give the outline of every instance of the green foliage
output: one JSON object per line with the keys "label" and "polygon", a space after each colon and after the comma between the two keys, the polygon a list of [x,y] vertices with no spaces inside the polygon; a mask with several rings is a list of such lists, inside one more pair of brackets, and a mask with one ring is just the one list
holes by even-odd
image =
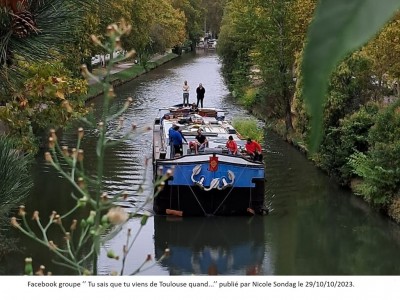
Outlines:
{"label": "green foliage", "polygon": [[349,164],[353,169],[355,174],[361,177],[363,181],[358,187],[358,192],[371,202],[371,203],[386,207],[392,200],[395,195],[399,192],[400,186],[400,101],[399,101],[377,113],[375,125],[370,130],[368,141],[370,146],[366,153],[357,152],[350,157]]}
{"label": "green foliage", "polygon": [[183,12],[186,20],[185,22],[185,26],[187,41],[185,41],[185,47],[189,47],[193,48],[200,39],[200,37],[204,37],[203,25],[204,19],[203,15],[204,13],[204,9],[202,6],[201,0],[172,0],[172,6],[177,10]]}
{"label": "green foliage", "polygon": [[[89,79],[95,80],[103,86],[103,105],[99,120],[82,120],[92,128],[98,128],[98,138],[94,153],[97,159],[96,174],[86,174],[84,163],[84,151],[81,147],[84,136],[84,128],[77,129],[77,141],[72,149],[65,145],[60,144],[55,130],[51,130],[48,139],[48,150],[45,154],[45,159],[73,188],[71,209],[66,211],[58,212],[53,211],[49,218],[39,216],[39,211],[34,211],[32,217],[28,216],[23,205],[18,212],[18,217],[11,217],[11,225],[34,241],[48,249],[55,258],[54,263],[78,275],[98,275],[98,258],[101,248],[106,243],[118,234],[132,217],[141,218],[141,227],[135,235],[128,231],[121,255],[122,259],[120,274],[123,275],[127,256],[141,229],[146,223],[148,216],[139,214],[143,206],[153,199],[152,194],[148,195],[144,204],[130,213],[117,204],[127,199],[128,194],[122,191],[110,197],[106,194],[104,175],[105,170],[104,159],[108,148],[112,147],[130,137],[137,129],[133,124],[129,124],[130,130],[120,138],[121,131],[124,127],[122,116],[134,99],[128,98],[122,108],[116,112],[111,108],[111,101],[116,97],[109,79],[113,65],[119,58],[111,59],[104,77],[102,81],[83,67],[81,72]],[[98,41],[98,45],[108,50],[111,55],[119,45],[121,36],[130,32],[131,27],[122,22],[118,26],[113,23],[108,33],[108,41],[104,43]],[[32,259],[27,257],[25,267],[25,275],[33,275]],[[106,123],[119,120],[119,125],[115,130],[109,131]],[[107,249],[107,258],[118,260],[119,256],[111,249]],[[139,273],[151,259],[149,255],[133,274]],[[169,174],[159,178],[155,184],[156,190],[166,180]],[[143,182],[139,185],[138,190],[142,190],[145,183],[146,174],[143,174]]]}
{"label": "green foliage", "polygon": [[400,52],[400,46],[398,40],[400,33],[400,12],[398,11],[395,16],[381,31],[378,35],[362,49],[372,62],[372,69],[375,81],[376,81],[374,98],[381,101],[384,95],[393,94],[399,97],[400,93],[400,86],[396,87],[393,83],[399,80],[400,74],[400,63],[398,59]]}
{"label": "green foliage", "polygon": [[30,175],[30,164],[32,161],[32,156],[18,151],[19,145],[10,137],[2,135],[4,136],[0,136],[0,261],[6,257],[8,253],[18,251],[16,241],[14,238],[10,238],[10,231],[9,216],[12,211],[26,200],[33,185],[32,179]]}
{"label": "green foliage", "polygon": [[247,119],[240,118],[238,119],[234,119],[233,121],[233,125],[241,136],[244,138],[250,138],[257,141],[262,141],[264,138],[264,133],[263,128],[260,127],[256,119]]}
{"label": "green foliage", "polygon": [[323,110],[330,75],[337,64],[345,55],[361,46],[371,38],[388,20],[400,6],[400,2],[396,0],[387,0],[379,2],[372,0],[353,1],[342,0],[338,1],[320,1],[313,21],[309,29],[303,61],[304,83],[304,93],[305,101],[310,112],[312,125],[311,128],[310,150],[315,151],[322,138]]}
{"label": "green foliage", "polygon": [[[295,41],[292,30],[294,25],[298,25],[293,14],[293,1],[284,0],[276,1],[228,1],[221,28],[217,51],[222,59],[222,70],[230,88],[239,98],[246,97],[248,86],[262,84],[262,100],[271,111],[269,115],[273,115],[279,118],[284,118],[287,132],[293,129],[292,123],[291,104],[294,91],[294,77],[293,70],[296,51],[300,44]],[[296,26],[296,36],[304,35],[303,26]],[[257,75],[252,77],[252,70],[257,70]],[[298,10],[302,11],[299,4]]]}
{"label": "green foliage", "polygon": [[369,148],[369,144],[368,137],[370,129],[375,124],[375,117],[379,108],[375,103],[369,103],[368,105],[364,106],[358,111],[353,114],[341,119],[337,127],[332,126],[327,129],[317,157],[318,158],[317,163],[330,174],[335,176],[343,184],[348,184],[353,176],[352,170],[347,162],[350,156],[357,152],[366,153]]}
{"label": "green foliage", "polygon": [[[375,87],[372,82],[371,60],[364,52],[358,51],[345,59],[335,70],[332,74],[328,87],[326,103],[324,103],[324,108],[323,129],[325,134],[329,132],[332,128],[334,129],[340,126],[341,121],[354,113],[363,105],[373,97]],[[297,71],[297,76],[296,91],[294,101],[294,107],[296,115],[295,129],[302,134],[309,143],[311,125],[310,116],[304,104],[303,89],[303,74]],[[298,60],[301,64],[301,59]]]}
{"label": "green foliage", "polygon": [[258,90],[256,88],[252,87],[245,89],[242,96],[239,99],[239,103],[245,107],[250,108],[254,105],[257,99],[258,94]]}
{"label": "green foliage", "polygon": [[293,71],[294,67],[296,45],[292,39],[292,26],[297,23],[294,19],[296,17],[291,13],[292,9],[293,1],[282,0],[278,1],[269,1],[266,3],[263,1],[259,1],[257,9],[254,11],[259,12],[257,25],[255,45],[256,54],[253,60],[260,69],[261,76],[266,86],[266,93],[265,102],[274,102],[277,110],[276,114],[285,119],[286,130],[290,132],[293,128],[291,116],[291,107],[295,84],[293,80],[294,76]]}
{"label": "green foliage", "polygon": [[21,204],[26,199],[33,184],[32,180],[29,174],[29,169],[32,158],[31,156],[18,151],[15,143],[10,137],[0,136],[0,219],[6,217],[10,210]]}
{"label": "green foliage", "polygon": [[35,152],[35,144],[36,135],[51,127],[60,128],[65,127],[71,120],[79,118],[89,111],[84,105],[87,89],[87,84],[86,80],[72,78],[72,74],[59,62],[48,63],[43,62],[39,63],[24,64],[25,73],[24,75],[25,81],[18,91],[13,94],[13,101],[7,102],[5,108],[0,111],[0,117],[9,127],[12,135],[16,137],[20,140],[24,150]]}
{"label": "green foliage", "polygon": [[217,51],[222,61],[222,73],[227,82],[229,89],[234,92],[235,96],[241,97],[245,88],[250,85],[249,79],[251,63],[251,54],[254,43],[255,35],[251,33],[254,28],[254,21],[252,24],[252,7],[249,5],[243,5],[243,1],[236,0],[234,1],[229,1],[225,8],[225,12],[218,41]]}
{"label": "green foliage", "polygon": [[206,24],[204,25],[206,26],[205,30],[212,33],[216,36],[218,37],[221,26],[221,21],[223,16],[224,8],[226,3],[230,1],[227,0],[200,0],[202,8],[203,6],[204,11],[204,15],[202,16],[205,20]]}
{"label": "green foliage", "polygon": [[83,13],[93,5],[93,1],[83,0],[50,0],[46,1],[24,1],[25,9],[34,16],[34,25],[29,27],[29,32],[27,36],[21,37],[13,32],[13,12],[9,8],[0,10],[0,62],[9,62],[8,65],[0,63],[0,93],[3,94],[8,91],[13,81],[19,79],[24,80],[17,62],[21,59],[31,62],[46,61],[50,61],[54,59],[61,53],[67,55],[64,51],[64,44],[69,44],[74,42],[74,36],[71,29],[77,27],[82,19]]}
{"label": "green foliage", "polygon": [[359,109],[359,107],[371,99],[373,92],[373,86],[371,82],[371,61],[362,52],[358,52],[350,56],[339,65],[332,74],[328,89],[327,99],[324,108],[324,128],[332,126],[338,126],[341,119]]}

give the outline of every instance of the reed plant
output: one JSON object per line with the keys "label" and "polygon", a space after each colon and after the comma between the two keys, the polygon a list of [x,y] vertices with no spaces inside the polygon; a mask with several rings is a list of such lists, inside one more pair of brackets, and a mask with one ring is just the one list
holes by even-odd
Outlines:
{"label": "reed plant", "polygon": [[246,138],[250,138],[259,142],[262,142],[264,138],[264,131],[262,127],[258,124],[257,120],[248,118],[237,118],[232,121],[233,125],[241,136],[245,139]]}
{"label": "reed plant", "polygon": [[[53,211],[50,216],[41,216],[38,210],[29,215],[24,206],[20,206],[18,216],[11,218],[11,224],[23,233],[52,252],[55,258],[53,262],[78,275],[98,275],[98,259],[102,245],[118,234],[131,218],[141,217],[140,227],[135,235],[130,228],[127,232],[126,244],[122,245],[121,266],[120,271],[114,270],[116,274],[124,275],[127,255],[136,239],[138,234],[149,218],[149,214],[141,214],[142,208],[153,200],[153,193],[149,193],[143,204],[132,212],[128,212],[117,204],[127,200],[128,196],[127,192],[121,191],[111,197],[106,193],[103,179],[105,168],[104,159],[107,148],[128,139],[133,135],[142,133],[150,128],[139,129],[135,124],[129,124],[130,130],[120,138],[116,138],[125,126],[123,114],[133,101],[132,97],[128,97],[123,107],[117,112],[113,112],[110,105],[115,96],[114,89],[110,82],[111,71],[114,64],[135,55],[135,51],[131,50],[123,57],[112,58],[107,67],[105,76],[100,78],[90,73],[85,65],[82,66],[82,74],[88,79],[101,84],[103,88],[103,105],[100,120],[94,121],[84,120],[87,125],[97,127],[98,135],[96,151],[97,165],[95,174],[87,174],[84,167],[85,153],[81,145],[85,134],[84,128],[78,128],[76,144],[71,148],[67,145],[61,145],[54,129],[49,131],[48,150],[45,154],[45,160],[53,167],[73,186],[72,207],[69,211],[63,212]],[[106,34],[107,39],[103,41],[98,37],[92,36],[92,41],[109,54],[121,49],[121,38],[130,32],[131,27],[122,20],[117,24],[108,25]],[[171,175],[171,171],[156,180],[155,185],[155,194],[161,190],[166,179]],[[143,257],[143,262],[132,274],[140,273],[152,260],[152,256]],[[32,264],[32,258],[26,258],[25,267],[25,274],[34,274],[34,268]],[[121,251],[107,250],[108,259],[120,259],[120,255],[114,254]],[[113,132],[107,132],[108,124],[117,120],[119,125]],[[45,267],[40,265],[35,274],[44,274]],[[169,252],[167,248],[160,260],[164,259]],[[137,190],[141,191],[145,182],[143,180]],[[142,178],[147,178],[145,173]]]}

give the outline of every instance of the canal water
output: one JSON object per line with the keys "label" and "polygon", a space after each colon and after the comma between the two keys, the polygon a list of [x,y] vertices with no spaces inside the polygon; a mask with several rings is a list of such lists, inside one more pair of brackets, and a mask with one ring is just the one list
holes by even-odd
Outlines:
{"label": "canal water", "polygon": [[[272,211],[268,216],[240,217],[179,218],[159,216],[151,217],[148,222],[141,230],[129,253],[123,274],[132,274],[150,253],[152,259],[140,274],[145,275],[219,274],[230,275],[359,275],[400,274],[400,227],[369,208],[364,202],[338,186],[335,182],[313,166],[304,156],[273,133],[265,132],[266,204]],[[235,104],[220,74],[220,63],[215,53],[187,54],[152,71],[116,89],[117,97],[113,104],[114,108],[121,107],[128,96],[135,99],[133,106],[124,114],[126,132],[130,127],[130,123],[136,123],[140,129],[152,125],[152,120],[157,116],[159,108],[167,107],[181,101],[183,80],[187,80],[191,89],[190,100],[195,102],[195,90],[200,82],[206,88],[205,105],[223,108],[229,112],[228,118],[250,117],[246,111]],[[106,173],[104,179],[107,192],[111,195],[123,191],[130,192],[125,206],[129,211],[141,206],[152,189],[151,176],[151,163],[147,163],[152,151],[152,135],[150,131],[140,133],[109,150],[106,156]],[[29,210],[38,209],[44,216],[53,210],[64,211],[73,204],[70,186],[53,170],[46,165],[40,155],[32,172],[35,182],[34,192],[27,206]],[[21,262],[26,255],[32,256],[37,264],[47,263],[55,274],[60,271],[49,263],[49,252],[40,245],[23,240],[22,253],[11,256],[1,268],[5,274],[20,274],[23,269]],[[103,255],[107,249],[112,249],[121,256],[128,229],[135,233],[140,229],[140,220],[133,218],[118,235],[103,247],[99,260],[100,274],[120,273],[121,261],[110,260]],[[94,157],[97,131],[93,129],[86,129],[84,140],[86,172],[94,172],[96,164]],[[76,138],[76,131],[71,129],[66,131],[61,138],[63,143],[73,146]],[[102,97],[92,100],[97,115],[100,111]],[[168,259],[158,261],[167,247],[171,250]],[[146,180],[143,191],[137,191],[144,176]],[[108,125],[110,131],[117,126],[116,122]],[[143,209],[151,212],[151,204]]]}

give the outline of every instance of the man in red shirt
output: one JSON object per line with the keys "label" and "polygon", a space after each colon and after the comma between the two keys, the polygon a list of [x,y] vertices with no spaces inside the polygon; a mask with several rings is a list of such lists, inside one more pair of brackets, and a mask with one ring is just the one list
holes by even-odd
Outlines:
{"label": "man in red shirt", "polygon": [[251,138],[248,138],[245,147],[247,154],[249,154],[255,162],[256,161],[262,161],[262,152],[261,145],[255,141],[252,141]]}
{"label": "man in red shirt", "polygon": [[232,136],[229,136],[228,139],[227,143],[226,141],[226,146],[228,150],[229,154],[236,155],[237,155],[237,144],[234,140]]}

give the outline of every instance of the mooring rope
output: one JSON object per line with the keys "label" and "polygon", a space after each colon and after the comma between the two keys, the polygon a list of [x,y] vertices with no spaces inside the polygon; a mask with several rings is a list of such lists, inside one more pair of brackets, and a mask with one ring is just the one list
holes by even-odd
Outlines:
{"label": "mooring rope", "polygon": [[190,184],[190,183],[186,177],[184,175],[182,170],[181,172],[186,182],[189,187],[190,190],[195,198],[195,199],[199,205],[203,212],[206,217],[207,215],[207,214],[205,210],[201,204],[198,198],[194,192],[191,185]]}
{"label": "mooring rope", "polygon": [[[215,214],[221,206],[226,200],[229,196],[231,192],[232,192],[235,185],[235,182],[232,187],[231,188],[231,189],[227,194],[223,200],[213,213],[214,216]],[[245,168],[242,168],[242,171],[239,176],[238,179],[239,180],[243,174],[244,170],[248,167],[248,164],[246,164]]]}

